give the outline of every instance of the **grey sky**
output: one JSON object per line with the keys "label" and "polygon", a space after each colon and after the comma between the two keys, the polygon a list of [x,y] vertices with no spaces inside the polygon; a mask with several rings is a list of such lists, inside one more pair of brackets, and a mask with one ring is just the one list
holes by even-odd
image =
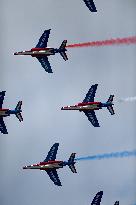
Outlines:
{"label": "grey sky", "polygon": [[[136,158],[115,159],[98,161],[88,161],[76,163],[78,174],[73,174],[67,167],[58,171],[61,182],[63,186],[59,188],[52,183],[46,173],[32,170],[23,170],[22,166],[42,161],[45,157],[52,144],[56,142],[60,142],[57,159],[67,160],[72,152],[76,152],[78,157],[110,152],[126,150],[132,150],[136,148],[135,131],[135,103],[119,103],[117,99],[136,95],[135,87],[136,65],[135,55],[136,49],[135,45],[94,48],[69,49],[67,53],[70,61],[65,62],[59,54],[49,58],[54,73],[50,74],[46,73],[37,60],[30,57],[13,56],[13,52],[30,49],[36,45],[39,38],[45,29],[52,29],[51,32],[48,46],[53,47],[58,47],[65,38],[70,43],[86,42],[97,40],[103,40],[112,38],[132,36],[136,34],[136,0],[95,0],[98,12],[96,13],[91,13],[82,0],[43,0],[36,1],[30,0],[19,1],[15,0],[1,0],[0,16],[1,36],[1,49],[0,56],[1,64],[0,69],[1,73],[0,86],[1,90],[6,90],[4,107],[14,108],[19,100],[23,100],[23,112],[24,122],[20,124],[13,115],[5,120],[9,134],[0,136],[1,151],[0,154],[1,171],[0,180],[0,205],[32,205],[48,204],[52,205],[56,204],[63,205],[89,205],[95,194],[102,189],[104,192],[101,205],[111,205],[118,199],[122,205],[133,205],[136,201]],[[60,111],[62,106],[74,104],[83,100],[90,87],[94,82],[99,84],[96,96],[96,100],[106,101],[111,93],[115,95],[115,108],[116,115],[111,116],[108,111],[103,109],[96,113],[101,127],[97,129],[92,126],[83,113],[68,111]]]}

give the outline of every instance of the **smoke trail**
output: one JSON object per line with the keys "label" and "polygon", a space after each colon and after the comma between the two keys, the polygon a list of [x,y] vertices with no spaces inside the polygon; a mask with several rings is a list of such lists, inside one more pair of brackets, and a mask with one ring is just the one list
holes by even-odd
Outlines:
{"label": "smoke trail", "polygon": [[132,102],[136,101],[136,96],[134,97],[129,97],[122,99],[119,100],[119,102]]}
{"label": "smoke trail", "polygon": [[75,159],[76,161],[89,160],[97,160],[106,159],[117,158],[136,157],[136,150],[132,150],[134,151],[127,151],[117,152],[107,153],[95,155],[84,157],[80,157]]}
{"label": "smoke trail", "polygon": [[136,44],[136,36],[134,36],[130,37],[120,38],[107,40],[99,41],[95,41],[82,43],[72,44],[65,46],[68,48],[84,47],[93,47],[98,46],[96,47],[103,46],[118,45],[123,45],[121,44],[127,45],[132,44]]}

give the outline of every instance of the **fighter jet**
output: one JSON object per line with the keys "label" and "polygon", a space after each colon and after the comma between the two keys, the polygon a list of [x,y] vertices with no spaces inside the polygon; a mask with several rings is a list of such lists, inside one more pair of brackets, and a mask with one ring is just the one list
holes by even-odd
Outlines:
{"label": "fighter jet", "polygon": [[55,185],[62,186],[59,178],[57,173],[57,169],[62,168],[67,165],[68,165],[71,170],[73,173],[77,173],[76,170],[75,165],[74,167],[75,162],[74,161],[75,157],[75,153],[72,153],[68,161],[59,161],[55,160],[56,158],[57,151],[58,149],[59,143],[55,143],[51,148],[45,160],[44,161],[37,164],[32,165],[23,167],[23,169],[37,169],[46,171],[50,178],[54,183]]}
{"label": "fighter jet", "polygon": [[104,108],[102,107],[107,107],[107,108],[111,114],[111,115],[115,114],[113,109],[112,105],[114,105],[113,103],[113,99],[114,95],[110,95],[110,96],[107,102],[106,103],[98,102],[94,102],[94,99],[98,84],[94,84],[96,85],[92,85],[87,94],[85,98],[82,103],[79,103],[73,106],[70,106],[62,107],[61,110],[76,110],[83,111],[87,117],[90,122],[91,122],[94,127],[100,127],[94,111],[97,110]]}
{"label": "fighter jet", "polygon": [[[101,191],[97,193],[92,202],[91,205],[100,205],[103,194],[103,191]],[[117,201],[113,204],[115,205],[119,205],[119,201]]]}
{"label": "fighter jet", "polygon": [[103,191],[101,191],[97,193],[92,202],[91,205],[100,205],[102,196],[103,195]]}
{"label": "fighter jet", "polygon": [[2,91],[1,93],[0,91],[0,129],[1,133],[6,134],[8,134],[5,124],[3,120],[3,117],[6,117],[12,115],[10,114],[15,114],[17,118],[18,118],[20,122],[23,121],[22,114],[21,116],[22,109],[21,111],[22,101],[19,101],[15,109],[14,110],[4,109],[2,107],[5,94],[6,91]]}
{"label": "fighter jet", "polygon": [[91,12],[97,12],[97,10],[93,1],[94,0],[83,0],[85,3],[87,7],[88,7]]}
{"label": "fighter jet", "polygon": [[53,73],[49,62],[48,60],[48,56],[53,55],[57,54],[55,53],[60,53],[60,54],[66,62],[66,60],[68,60],[67,56],[65,52],[66,51],[67,51],[65,47],[66,47],[67,40],[64,40],[61,45],[57,50],[57,48],[53,48],[47,47],[48,40],[50,32],[51,29],[47,30],[46,29],[40,38],[38,43],[35,48],[30,49],[32,50],[27,51],[15,52],[14,55],[29,55],[33,57],[36,57],[38,59],[42,66],[45,70],[45,71],[49,73]]}

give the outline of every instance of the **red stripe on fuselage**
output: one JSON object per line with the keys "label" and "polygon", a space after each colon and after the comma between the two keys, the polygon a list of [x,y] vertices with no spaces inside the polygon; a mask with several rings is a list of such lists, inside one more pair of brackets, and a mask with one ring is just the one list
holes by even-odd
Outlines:
{"label": "red stripe on fuselage", "polygon": [[44,165],[49,164],[60,163],[64,161],[49,161],[47,162],[40,162],[40,165]]}
{"label": "red stripe on fuselage", "polygon": [[32,48],[31,51],[37,51],[46,50],[50,50],[52,48],[46,48],[48,47],[44,48]]}
{"label": "red stripe on fuselage", "polygon": [[10,109],[0,109],[0,111],[8,111]]}
{"label": "red stripe on fuselage", "polygon": [[86,103],[78,103],[78,107],[79,106],[91,105],[95,104],[93,105],[99,105],[101,103],[99,102],[88,102]]}

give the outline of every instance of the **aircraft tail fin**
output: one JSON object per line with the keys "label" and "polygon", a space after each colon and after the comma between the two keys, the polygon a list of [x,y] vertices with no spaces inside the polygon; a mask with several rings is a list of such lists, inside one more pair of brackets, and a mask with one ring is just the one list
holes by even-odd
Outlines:
{"label": "aircraft tail fin", "polygon": [[119,201],[116,201],[114,205],[119,205]]}
{"label": "aircraft tail fin", "polygon": [[67,55],[65,51],[67,51],[65,47],[66,47],[67,41],[68,40],[64,40],[59,48],[60,52],[60,54],[66,62],[67,59],[68,61],[68,59]]}
{"label": "aircraft tail fin", "polygon": [[111,115],[115,114],[114,110],[112,105],[114,104],[112,104],[114,96],[115,95],[110,95],[109,99],[108,99],[107,103],[111,103],[111,106],[110,104],[107,108],[111,114]]}
{"label": "aircraft tail fin", "polygon": [[20,122],[23,121],[23,118],[21,114],[22,110],[21,111],[22,101],[19,101],[15,109],[15,110],[19,112],[16,113],[16,116]]}
{"label": "aircraft tail fin", "polygon": [[68,165],[70,169],[73,173],[77,173],[76,169],[74,164],[75,164],[74,160],[75,158],[75,154],[77,153],[72,153],[68,161],[69,165]]}

